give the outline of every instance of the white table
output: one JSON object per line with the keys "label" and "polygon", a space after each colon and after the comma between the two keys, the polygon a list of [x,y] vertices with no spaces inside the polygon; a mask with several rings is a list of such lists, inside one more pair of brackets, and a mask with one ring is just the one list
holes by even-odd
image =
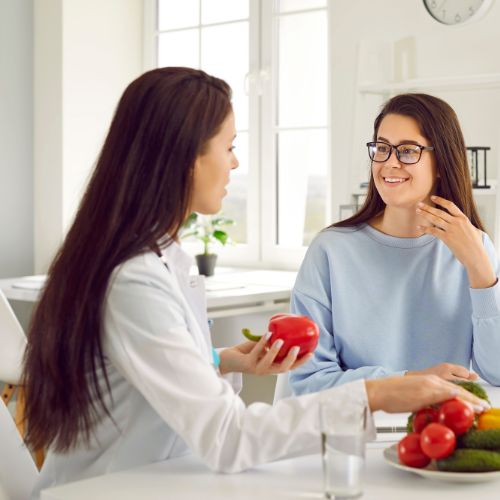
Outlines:
{"label": "white table", "polygon": [[[322,470],[320,454],[271,463],[258,467],[244,473],[229,475],[211,473],[201,461],[193,457],[186,457],[131,470],[77,482],[42,491],[42,500],[102,500],[106,499],[137,500],[173,499],[177,500],[222,499],[241,500],[275,500],[282,499],[293,500],[322,499]],[[364,499],[397,500],[426,500],[437,499],[470,500],[474,498],[497,499],[500,495],[500,481],[477,484],[448,483],[430,480],[389,466],[382,458],[383,449],[390,443],[378,443],[376,448],[371,447],[367,449]]]}
{"label": "white table", "polygon": [[[42,492],[41,500],[105,500],[117,498],[121,500],[158,500],[162,499],[189,500],[210,499],[227,500],[301,500],[322,498],[322,470],[321,459],[319,454],[286,460],[260,466],[240,474],[217,474],[212,472],[195,456],[184,457],[112,474],[101,476],[48,489]],[[400,435],[379,435],[380,441],[368,444],[366,460],[365,489],[363,500],[448,500],[495,499],[500,498],[500,480],[482,483],[450,483],[427,479],[405,471],[398,470],[387,464],[383,458],[383,450],[396,442]],[[408,415],[391,415],[377,412],[375,419],[377,425],[402,425]],[[500,388],[487,387],[488,393],[494,406],[500,407]]]}
{"label": "white table", "polygon": [[[290,271],[262,270],[220,267],[216,269],[216,274],[212,277],[206,279],[208,315],[213,319],[225,317],[287,309],[290,295],[297,273]],[[33,303],[38,300],[40,293],[40,288],[43,284],[43,277],[27,276],[0,280],[0,288],[8,299]]]}

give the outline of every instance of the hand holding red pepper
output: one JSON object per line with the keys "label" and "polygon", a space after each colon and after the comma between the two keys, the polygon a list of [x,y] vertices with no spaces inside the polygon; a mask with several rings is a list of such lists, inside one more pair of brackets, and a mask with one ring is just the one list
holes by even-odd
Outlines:
{"label": "hand holding red pepper", "polygon": [[288,314],[280,314],[272,317],[269,322],[267,334],[262,336],[253,335],[246,329],[242,332],[250,341],[224,350],[220,353],[221,363],[219,368],[222,374],[233,372],[238,372],[265,375],[282,373],[297,368],[310,360],[319,338],[319,330],[316,324],[307,317]]}
{"label": "hand holding red pepper", "polygon": [[[297,346],[300,348],[297,358],[300,358],[309,353],[312,353],[316,347],[319,339],[319,329],[315,322],[309,318],[305,316],[290,314],[278,314],[271,317],[268,327],[268,331],[272,334],[269,340],[269,346],[279,339],[283,340],[283,344],[275,361],[280,362],[285,358],[288,352],[292,347]],[[241,331],[249,340],[257,341],[262,337],[252,335],[247,328]]]}

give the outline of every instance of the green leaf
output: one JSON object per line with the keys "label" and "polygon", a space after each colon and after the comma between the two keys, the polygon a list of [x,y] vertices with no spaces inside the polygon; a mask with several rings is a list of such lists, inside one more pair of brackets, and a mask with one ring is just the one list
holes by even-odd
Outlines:
{"label": "green leaf", "polygon": [[233,225],[235,224],[234,220],[224,216],[217,216],[212,219],[212,224],[214,227],[221,226]]}
{"label": "green leaf", "polygon": [[227,233],[221,230],[215,230],[213,233],[213,237],[219,241],[222,245],[225,245],[227,242],[229,238]]}
{"label": "green leaf", "polygon": [[195,230],[187,232],[182,232],[181,237],[182,239],[186,239],[192,237],[198,237],[199,233],[199,232],[196,228]]}
{"label": "green leaf", "polygon": [[235,225],[235,221],[225,216],[220,213],[216,215],[203,215],[193,212],[187,217],[182,226],[180,234],[181,239],[195,238],[203,243],[204,253],[211,253],[211,244],[218,243],[224,245],[233,242],[227,233],[221,229],[224,226]]}

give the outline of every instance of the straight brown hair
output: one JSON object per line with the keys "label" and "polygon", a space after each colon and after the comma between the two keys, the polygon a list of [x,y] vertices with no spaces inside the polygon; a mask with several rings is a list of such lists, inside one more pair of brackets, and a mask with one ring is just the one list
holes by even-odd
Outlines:
{"label": "straight brown hair", "polygon": [[[449,104],[439,98],[426,94],[410,93],[395,96],[385,103],[374,123],[374,129],[373,140],[377,140],[378,130],[383,119],[389,114],[396,114],[414,118],[419,125],[422,135],[426,137],[434,148],[436,163],[436,171],[439,176],[436,194],[453,202],[469,219],[474,226],[485,231],[474,201],[470,174],[464,137],[456,114]],[[346,219],[331,225],[330,227],[349,227],[368,222],[384,210],[385,205],[376,188],[371,170],[367,195],[363,205],[357,213]]]}
{"label": "straight brown hair", "polygon": [[[56,451],[65,452],[82,439],[88,443],[100,409],[110,416],[103,399],[103,390],[110,390],[102,345],[103,325],[103,306],[110,276],[116,266],[143,252],[168,246],[176,237],[189,209],[192,189],[193,170],[196,157],[203,152],[208,142],[218,131],[231,110],[231,90],[225,82],[196,69],[170,67],[146,72],[128,86],[120,100],[95,168],[72,225],[48,272],[48,279],[30,325],[22,382],[26,391],[27,444],[37,449],[52,446]],[[99,385],[98,369],[103,369],[106,386]]]}

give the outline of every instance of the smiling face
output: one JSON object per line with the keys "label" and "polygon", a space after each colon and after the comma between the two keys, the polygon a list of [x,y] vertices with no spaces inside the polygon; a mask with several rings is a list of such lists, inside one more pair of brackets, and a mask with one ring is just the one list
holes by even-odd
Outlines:
{"label": "smiling face", "polygon": [[[414,209],[417,203],[421,201],[430,202],[430,196],[434,193],[437,176],[434,153],[430,151],[423,151],[418,163],[409,165],[399,162],[394,150],[386,162],[372,162],[372,172],[376,188],[387,207],[408,208]],[[397,146],[403,144],[417,144],[423,146],[432,146],[426,138],[422,135],[417,122],[414,118],[397,114],[388,114],[383,119],[380,124],[376,140]]]}
{"label": "smiling face", "polygon": [[227,193],[225,188],[229,181],[230,175],[230,171],[238,166],[238,161],[233,150],[233,142],[236,135],[234,116],[231,111],[221,126],[219,131],[213,138],[209,140],[204,153],[199,155],[195,161],[191,210],[197,212],[204,214],[215,214],[220,210],[223,198]]}

